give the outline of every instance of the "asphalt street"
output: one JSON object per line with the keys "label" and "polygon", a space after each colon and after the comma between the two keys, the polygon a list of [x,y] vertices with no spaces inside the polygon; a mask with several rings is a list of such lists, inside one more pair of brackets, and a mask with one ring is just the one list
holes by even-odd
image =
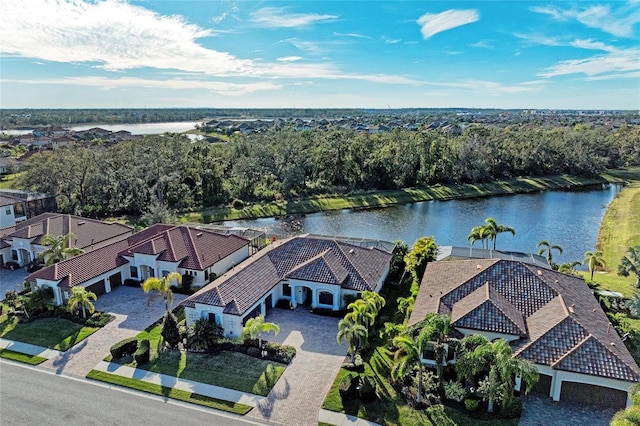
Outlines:
{"label": "asphalt street", "polygon": [[269,423],[248,419],[168,399],[82,379],[59,375],[36,368],[0,360],[0,422],[1,426],[56,425],[74,426],[103,425],[199,425],[221,425],[228,426],[265,425]]}

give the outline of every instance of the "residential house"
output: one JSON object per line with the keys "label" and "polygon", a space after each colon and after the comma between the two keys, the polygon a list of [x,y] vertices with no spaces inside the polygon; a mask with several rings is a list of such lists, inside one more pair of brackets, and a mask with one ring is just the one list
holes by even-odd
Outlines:
{"label": "residential house", "polygon": [[96,249],[127,237],[133,233],[133,228],[128,226],[115,223],[110,224],[100,221],[72,215],[52,213],[44,213],[33,218],[22,221],[11,226],[0,229],[0,239],[3,243],[0,249],[0,255],[5,263],[10,260],[15,262],[22,266],[27,266],[47,248],[42,243],[42,239],[46,234],[60,236],[72,233],[77,236],[70,242],[71,246],[87,251]]}
{"label": "residential house", "polygon": [[436,257],[437,261],[445,260],[482,259],[503,259],[521,261],[545,268],[549,268],[549,263],[545,257],[537,254],[529,253],[483,249],[471,247],[449,246],[438,246]]}
{"label": "residential house", "polygon": [[540,373],[540,379],[535,389],[556,400],[595,403],[620,408],[630,404],[627,392],[630,386],[640,381],[640,369],[615,330],[584,280],[533,264],[513,260],[497,259],[472,259],[468,260],[433,262],[428,264],[408,324],[415,325],[430,312],[450,316],[452,328],[462,335],[481,334],[490,339],[504,338],[511,344],[515,356],[534,362]]}
{"label": "residential house", "polygon": [[56,150],[62,148],[66,148],[74,146],[75,142],[76,142],[75,139],[71,138],[67,136],[63,136],[59,137],[56,137],[52,140],[51,145],[53,150]]}
{"label": "residential house", "polygon": [[30,218],[47,211],[55,212],[56,208],[55,196],[51,195],[33,192],[29,192],[16,190],[2,189],[0,192],[0,207],[3,211],[0,214],[0,229],[11,226],[19,222]]}
{"label": "residential house", "polygon": [[226,336],[239,336],[243,326],[247,320],[260,314],[264,315],[281,300],[295,308],[299,305],[334,310],[345,308],[344,296],[348,295],[357,296],[364,290],[379,292],[389,272],[394,243],[370,240],[352,240],[308,234],[274,242],[256,255],[243,262],[182,302],[186,312],[187,326],[204,317],[221,325]]}
{"label": "residential house", "polygon": [[166,276],[171,272],[193,276],[193,286],[205,285],[211,279],[225,271],[249,256],[249,240],[234,234],[225,235],[194,227],[157,224],[144,230],[121,239],[32,273],[25,279],[39,287],[48,286],[54,290],[54,303],[60,305],[67,302],[72,287],[81,286],[98,295],[109,293],[129,279],[142,281],[150,277],[159,277]]}

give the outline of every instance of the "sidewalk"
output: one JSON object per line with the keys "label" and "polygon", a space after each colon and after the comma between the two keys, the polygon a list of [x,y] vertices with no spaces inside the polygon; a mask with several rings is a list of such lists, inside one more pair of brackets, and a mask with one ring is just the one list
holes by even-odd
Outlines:
{"label": "sidewalk", "polygon": [[319,422],[330,424],[336,426],[381,426],[376,423],[372,422],[353,416],[335,412],[323,409],[320,409],[318,419]]}
{"label": "sidewalk", "polygon": [[0,348],[9,350],[29,355],[36,356],[40,356],[49,359],[62,356],[65,353],[60,351],[46,348],[26,343],[18,342],[0,338]]}

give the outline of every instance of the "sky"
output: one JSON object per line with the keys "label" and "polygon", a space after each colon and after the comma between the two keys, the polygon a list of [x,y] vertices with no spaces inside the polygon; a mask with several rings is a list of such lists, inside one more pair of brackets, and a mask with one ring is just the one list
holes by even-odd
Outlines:
{"label": "sky", "polygon": [[97,0],[13,0],[0,2],[0,108],[161,108],[184,107],[247,108],[456,108],[640,110],[640,0],[610,1],[399,1],[357,1]]}

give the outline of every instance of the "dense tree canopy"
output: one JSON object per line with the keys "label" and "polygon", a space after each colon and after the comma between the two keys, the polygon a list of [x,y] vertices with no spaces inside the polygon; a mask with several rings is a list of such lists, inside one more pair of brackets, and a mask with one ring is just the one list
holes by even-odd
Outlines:
{"label": "dense tree canopy", "polygon": [[613,131],[582,126],[546,128],[522,124],[506,126],[470,125],[458,136],[423,129],[418,131],[398,130],[374,134],[341,129],[296,131],[292,127],[248,135],[234,135],[229,142],[209,143],[201,142],[193,143],[184,136],[168,134],[124,142],[108,147],[79,148],[45,152],[31,157],[19,184],[26,188],[56,194],[61,211],[97,216],[126,213],[138,215],[147,212],[147,206],[154,202],[179,210],[221,205],[237,199],[247,202],[270,201],[323,193],[346,193],[361,190],[425,186],[441,183],[475,183],[510,177],[566,173],[590,175],[601,172],[606,168],[640,164],[640,126],[626,126]]}

